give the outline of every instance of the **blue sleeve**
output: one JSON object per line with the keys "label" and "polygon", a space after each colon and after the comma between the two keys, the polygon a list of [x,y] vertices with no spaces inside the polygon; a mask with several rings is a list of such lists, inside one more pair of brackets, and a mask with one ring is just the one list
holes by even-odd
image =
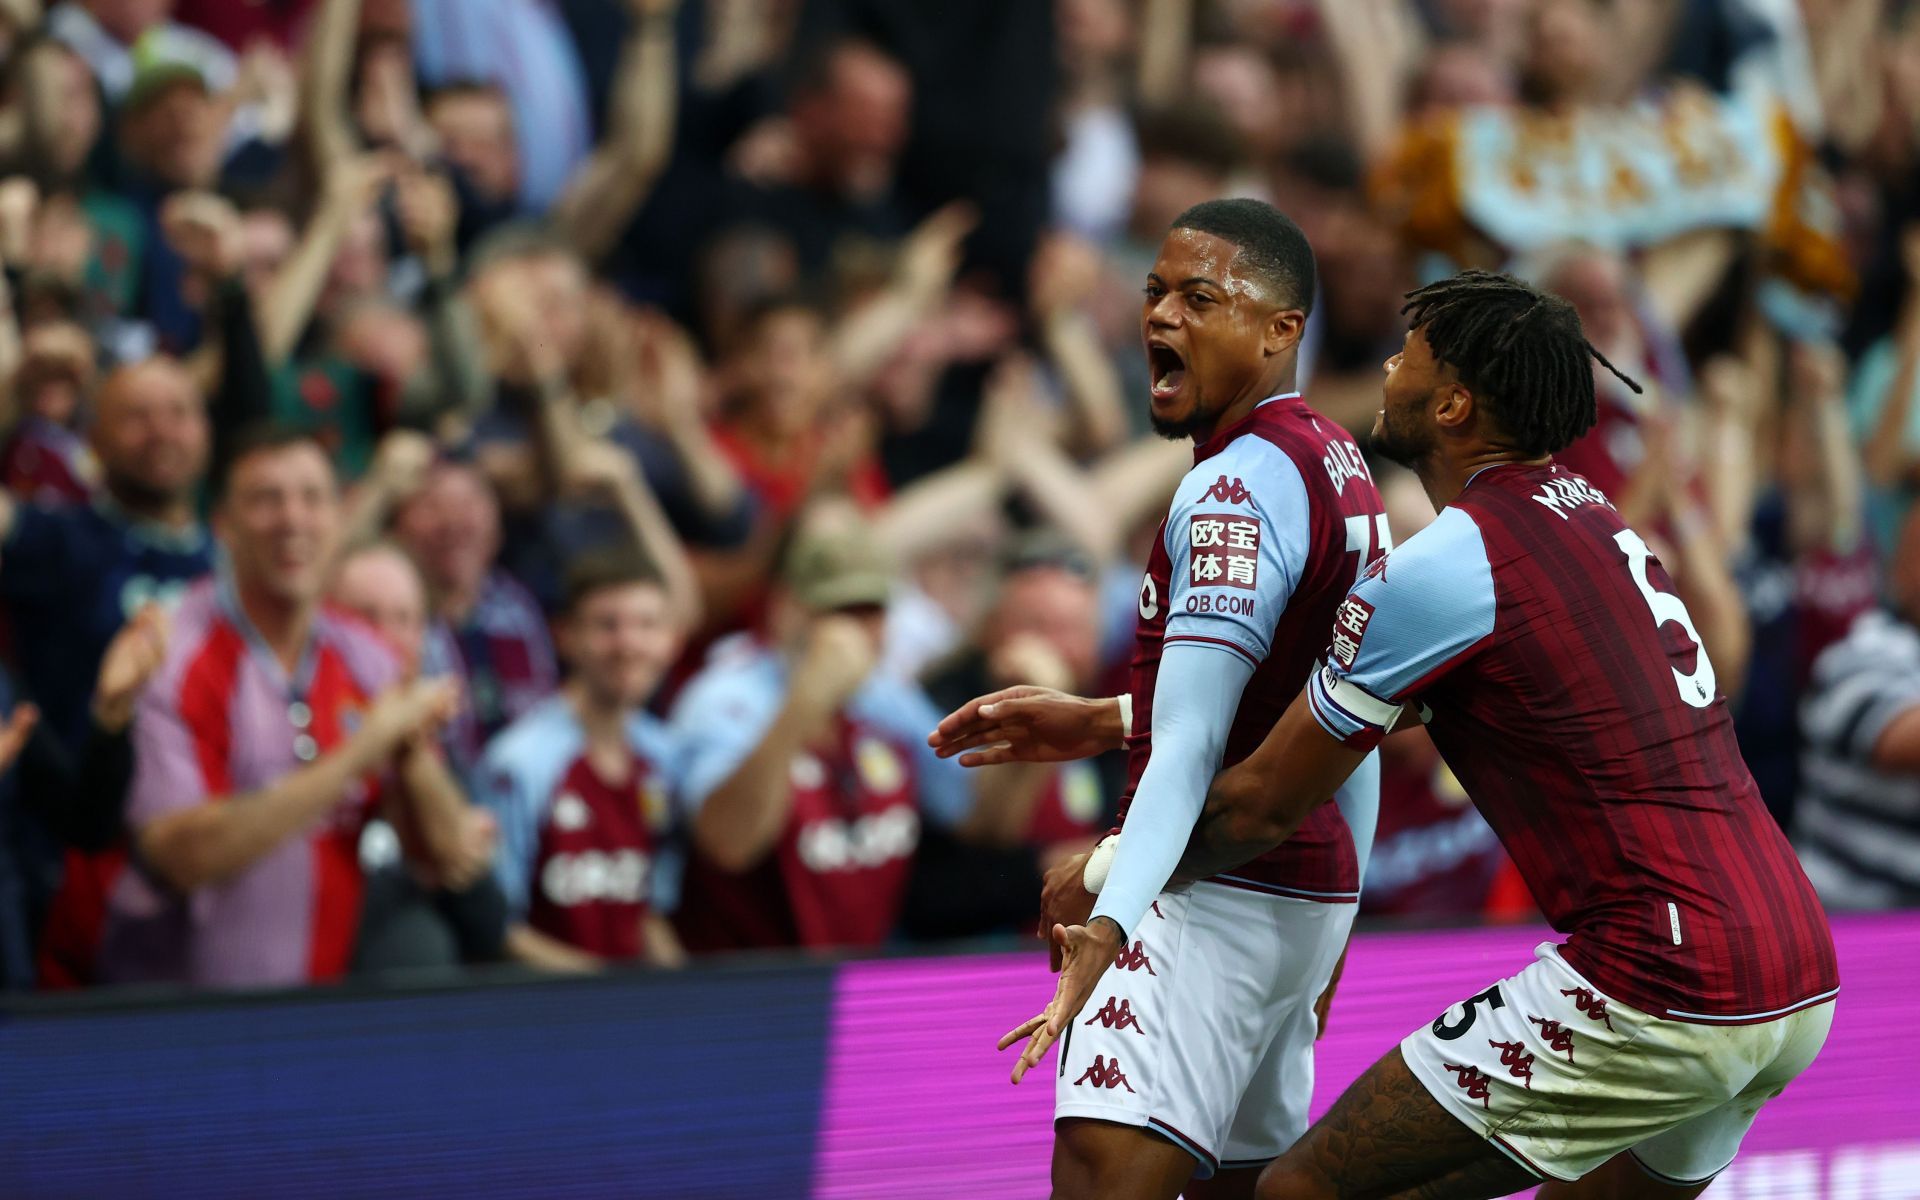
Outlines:
{"label": "blue sleeve", "polygon": [[1357,869],[1364,888],[1365,873],[1376,831],[1380,804],[1380,786],[1381,772],[1379,756],[1376,751],[1365,758],[1336,793],[1334,799],[1351,833],[1355,848]]}
{"label": "blue sleeve", "polygon": [[683,819],[696,814],[708,798],[750,756],[777,715],[784,700],[784,686],[778,672],[767,669],[765,663],[756,662],[713,670],[695,679],[672,710],[671,729],[678,744],[680,765],[675,800]]}
{"label": "blue sleeve", "polygon": [[511,919],[523,919],[530,904],[531,877],[537,852],[543,798],[535,796],[533,784],[515,764],[506,739],[497,737],[487,750],[475,772],[474,801],[493,815],[498,829],[498,843],[494,859],[494,873],[505,898]]}
{"label": "blue sleeve", "polygon": [[1165,529],[1165,548],[1171,560],[1169,610],[1165,640],[1168,645],[1185,642],[1213,645],[1242,654],[1255,666],[1267,658],[1273,634],[1307,562],[1311,524],[1307,489],[1297,467],[1286,453],[1263,439],[1247,436],[1195,468],[1180,484]]}
{"label": "blue sleeve", "polygon": [[1408,699],[1470,658],[1493,633],[1497,606],[1491,567],[1478,527],[1464,510],[1448,507],[1433,523],[1377,563],[1337,610],[1327,661],[1309,680],[1308,695],[1312,712],[1324,729],[1350,746],[1369,750],[1385,735]]}
{"label": "blue sleeve", "polygon": [[1126,931],[1133,931],[1177,867],[1219,764],[1242,693],[1255,668],[1245,656],[1202,644],[1168,644],[1162,657],[1154,692],[1151,754],[1126,817],[1126,822],[1093,915],[1108,917]]}
{"label": "blue sleeve", "polygon": [[927,820],[943,828],[955,828],[970,815],[975,799],[968,771],[959,765],[958,758],[942,759],[927,745],[927,736],[943,716],[921,687],[881,679],[864,687],[856,700],[861,718],[882,729],[910,751],[913,760],[919,809]]}

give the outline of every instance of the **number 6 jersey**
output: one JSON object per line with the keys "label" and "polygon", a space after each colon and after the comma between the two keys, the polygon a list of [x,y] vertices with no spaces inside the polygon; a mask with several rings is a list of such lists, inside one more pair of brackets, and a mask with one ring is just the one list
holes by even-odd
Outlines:
{"label": "number 6 jersey", "polygon": [[1827,920],[1785,837],[1765,809],[1735,742],[1731,718],[1691,619],[1663,568],[1597,489],[1579,476],[1553,465],[1504,464],[1481,470],[1430,526],[1373,567],[1340,608],[1327,661],[1308,686],[1308,700],[1321,726],[1356,749],[1375,745],[1403,706],[1418,706],[1437,747],[1508,850],[1554,928],[1568,936],[1563,957],[1608,994],[1658,1017],[1719,1023],[1765,1020],[1831,997],[1839,984]]}

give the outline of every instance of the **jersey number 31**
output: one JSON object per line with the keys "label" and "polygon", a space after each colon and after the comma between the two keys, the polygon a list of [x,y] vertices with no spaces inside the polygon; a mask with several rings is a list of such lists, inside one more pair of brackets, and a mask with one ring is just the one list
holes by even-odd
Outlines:
{"label": "jersey number 31", "polygon": [[1647,604],[1657,627],[1671,622],[1679,625],[1697,649],[1695,669],[1689,674],[1673,666],[1672,673],[1680,698],[1691,707],[1706,708],[1714,701],[1717,685],[1716,676],[1704,644],[1684,603],[1675,595],[1657,590],[1648,576],[1652,554],[1645,543],[1632,529],[1622,529],[1613,539],[1626,556],[1630,574]]}

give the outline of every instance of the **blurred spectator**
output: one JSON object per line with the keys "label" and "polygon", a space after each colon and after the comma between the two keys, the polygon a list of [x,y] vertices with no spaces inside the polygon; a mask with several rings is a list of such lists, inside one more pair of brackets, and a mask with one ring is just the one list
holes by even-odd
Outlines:
{"label": "blurred spectator", "polygon": [[472,719],[462,723],[463,734],[455,763],[469,771],[484,743],[547,697],[558,683],[558,670],[544,615],[524,587],[494,565],[501,543],[499,506],[487,483],[473,467],[444,461],[431,467],[419,489],[400,504],[393,521],[393,535],[418,565],[427,583],[430,611],[426,657],[455,665]]}
{"label": "blurred spectator", "polygon": [[448,154],[461,166],[461,153],[481,144],[489,172],[512,156],[515,187],[523,207],[536,212],[556,200],[572,172],[589,151],[593,134],[584,74],[576,48],[555,6],[536,0],[497,0],[477,7],[468,0],[412,0],[414,53],[422,82],[431,89],[457,84],[482,83],[498,87],[511,102],[510,120],[503,123],[492,113],[462,113],[459,129],[440,128],[457,134]]}
{"label": "blurred spectator", "polygon": [[396,658],[373,634],[332,614],[319,603],[341,529],[338,489],[322,449],[307,437],[267,427],[237,443],[219,494],[217,516],[226,559],[220,574],[193,589],[176,615],[175,638],[156,682],[141,699],[135,724],[136,768],[128,809],[138,869],[122,874],[112,898],[101,958],[108,979],[234,986],[284,984],[339,978],[351,962],[364,891],[357,844],[366,822],[385,800],[399,828],[419,830],[421,843],[409,850],[457,885],[472,880],[486,865],[466,858],[459,815],[465,803],[431,746],[430,736],[457,703],[457,689],[447,681],[400,682]]}
{"label": "blurred spectator", "polygon": [[23,361],[12,382],[18,420],[0,450],[0,482],[14,496],[35,503],[85,502],[90,496],[95,467],[77,427],[82,417],[82,406],[91,395],[95,372],[94,347],[81,328],[65,322],[40,326],[26,334]]}
{"label": "blurred spectator", "polygon": [[1804,867],[1826,904],[1838,908],[1882,908],[1920,905],[1920,702],[1920,512],[1907,519],[1888,573],[1888,608],[1861,616],[1848,635],[1818,657],[1802,709],[1806,739],[1801,795],[1795,811],[1795,839]]}
{"label": "blurred spectator", "polygon": [[938,714],[923,692],[875,673],[890,577],[867,527],[850,513],[829,510],[813,516],[795,537],[785,558],[767,644],[743,637],[719,644],[675,706],[672,726],[686,753],[681,802],[690,825],[692,850],[676,924],[689,950],[880,945],[894,932],[923,819],[951,827],[966,821],[972,804],[967,781],[951,760],[935,759],[924,738]]}
{"label": "blurred spectator", "polygon": [[480,799],[500,820],[503,847],[495,868],[514,917],[506,942],[512,958],[532,966],[557,970],[590,970],[606,962],[641,960],[660,966],[677,966],[685,956],[664,912],[671,908],[669,856],[681,757],[665,726],[642,710],[676,654],[680,630],[662,579],[652,566],[630,555],[581,559],[569,573],[567,606],[558,631],[570,677],[563,690],[517,721],[490,744],[477,774]]}
{"label": "blurred spectator", "polygon": [[10,617],[20,678],[59,740],[76,748],[84,732],[90,684],[106,646],[125,620],[149,600],[171,605],[189,582],[212,569],[212,539],[195,514],[194,501],[210,453],[208,420],[200,396],[185,370],[170,360],[154,359],[113,372],[99,389],[88,441],[101,467],[102,489],[92,504],[22,505],[0,495],[0,593]]}
{"label": "blurred spectator", "polygon": [[[463,963],[499,961],[504,953],[505,903],[490,874],[480,874],[464,887],[450,887],[432,871],[404,860],[399,833],[383,817],[374,817],[360,837],[360,860],[366,875],[366,889],[353,963],[355,974],[451,967]],[[427,625],[426,590],[416,567],[395,545],[376,542],[344,556],[329,591],[331,604],[366,621],[398,658],[403,680],[448,678],[448,668],[423,662]],[[465,807],[459,815],[465,862],[491,863],[497,836],[496,821],[483,808]]]}
{"label": "blurred spectator", "polygon": [[898,205],[895,188],[898,159],[907,137],[913,95],[911,81],[899,62],[871,42],[838,38],[808,50],[795,67],[785,129],[773,128],[746,167],[757,186],[745,195],[740,217],[784,233],[796,249],[802,269],[812,274],[828,267],[849,238],[894,239],[908,232],[908,217]]}
{"label": "blurred spectator", "polygon": [[111,102],[117,105],[134,89],[140,69],[153,64],[184,65],[222,91],[231,86],[237,73],[234,55],[217,40],[200,30],[171,20],[172,0],[66,0],[49,9],[48,26],[53,35],[83,56]]}
{"label": "blurred spectator", "polygon": [[[1023,933],[1038,913],[1039,887],[1046,868],[1061,857],[1084,852],[1107,827],[1110,816],[1097,763],[1082,760],[1056,765],[1020,765],[979,769],[974,782],[976,801],[967,821],[953,833],[932,828],[924,835],[909,905],[908,928],[915,937],[959,937],[1019,927]],[[929,679],[926,687],[937,708],[949,712],[974,697],[1017,684],[1030,684],[1082,694],[1099,686],[1101,630],[1098,589],[1086,557],[1052,536],[1026,537],[1010,549],[992,607],[972,650]]]}

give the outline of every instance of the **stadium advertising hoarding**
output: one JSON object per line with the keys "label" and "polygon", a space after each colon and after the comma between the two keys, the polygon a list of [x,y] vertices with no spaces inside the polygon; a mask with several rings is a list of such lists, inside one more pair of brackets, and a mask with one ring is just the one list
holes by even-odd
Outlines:
{"label": "stadium advertising hoarding", "polygon": [[[558,1195],[688,1199],[1045,1196],[1054,1064],[1013,1088],[992,1041],[1044,1001],[1051,981],[1036,953],[757,967],[396,993],[331,993],[60,1009],[33,999],[12,1004],[0,1026],[0,1195],[25,1198],[112,1195],[220,1197]],[[1920,1200],[1920,1025],[1911,1020],[1911,965],[1920,961],[1920,913],[1837,920],[1844,986],[1833,1035],[1819,1062],[1761,1117],[1741,1161],[1707,1194],[1720,1200]],[[1541,930],[1514,928],[1359,935],[1320,1055],[1316,1111],[1406,1030],[1528,961]]]}

